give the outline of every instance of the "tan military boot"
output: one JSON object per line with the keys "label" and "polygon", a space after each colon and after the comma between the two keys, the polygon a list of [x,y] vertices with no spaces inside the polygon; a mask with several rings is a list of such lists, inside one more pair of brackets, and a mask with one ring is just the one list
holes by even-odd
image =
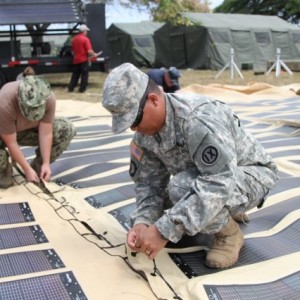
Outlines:
{"label": "tan military boot", "polygon": [[6,169],[2,171],[0,171],[0,188],[2,189],[6,189],[14,185],[14,182],[12,176],[12,165],[8,162],[7,161]]}
{"label": "tan military boot", "polygon": [[238,225],[231,217],[229,222],[219,233],[215,234],[211,249],[207,254],[205,265],[211,268],[217,268],[219,269],[228,268],[234,265],[238,260],[240,250],[244,244],[243,235]]}
{"label": "tan military boot", "polygon": [[233,218],[236,222],[241,223],[248,223],[249,221],[249,217],[246,213],[242,213],[240,214],[234,215]]}

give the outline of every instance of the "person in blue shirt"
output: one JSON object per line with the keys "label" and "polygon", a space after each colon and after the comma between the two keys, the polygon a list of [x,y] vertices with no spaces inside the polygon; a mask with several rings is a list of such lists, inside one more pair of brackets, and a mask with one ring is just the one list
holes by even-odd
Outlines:
{"label": "person in blue shirt", "polygon": [[147,72],[148,77],[151,79],[158,85],[162,87],[162,88],[165,93],[173,93],[180,89],[179,80],[179,78],[181,75],[177,68],[173,67],[171,67],[168,69],[163,68],[159,69],[152,69]]}

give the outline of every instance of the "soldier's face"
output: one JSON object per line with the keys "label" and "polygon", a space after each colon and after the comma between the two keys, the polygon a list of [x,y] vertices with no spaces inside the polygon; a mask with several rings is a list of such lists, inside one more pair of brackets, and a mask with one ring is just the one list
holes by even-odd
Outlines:
{"label": "soldier's face", "polygon": [[166,113],[165,106],[165,100],[163,94],[162,95],[158,95],[154,93],[150,93],[148,96],[147,102],[146,102],[143,113],[143,117],[140,123],[135,127],[131,127],[131,130],[136,131],[142,134],[147,135],[152,135],[156,133],[164,126],[165,122]]}

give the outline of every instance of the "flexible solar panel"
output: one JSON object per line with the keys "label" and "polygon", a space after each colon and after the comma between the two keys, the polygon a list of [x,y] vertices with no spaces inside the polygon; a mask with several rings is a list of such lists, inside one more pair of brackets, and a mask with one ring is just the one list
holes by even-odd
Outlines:
{"label": "flexible solar panel", "polygon": [[95,208],[105,207],[114,203],[120,202],[133,197],[135,196],[134,189],[134,185],[132,184],[128,184],[128,185],[120,187],[117,191],[116,189],[111,190],[87,197],[84,199]]}
{"label": "flexible solar panel", "polygon": [[[298,238],[300,235],[300,220],[298,220],[285,228],[285,229],[274,235],[266,237],[262,237],[245,239],[245,246],[241,249],[239,260],[235,267],[238,267],[268,260],[289,254],[300,251],[300,245]],[[171,257],[180,269],[190,278],[202,275],[215,273],[221,271],[220,269],[213,269],[205,267],[205,258],[204,251],[195,252],[180,254],[170,254]],[[268,252],[264,250],[268,248]]]}
{"label": "flexible solar panel", "polygon": [[43,250],[23,252],[4,254],[0,255],[0,277],[7,277],[17,275],[39,272],[47,270],[63,268],[65,266],[57,254],[53,249],[46,249],[48,250]]}
{"label": "flexible solar panel", "polygon": [[131,226],[130,225],[130,221],[129,217],[135,206],[135,202],[131,204],[125,205],[117,209],[110,211],[109,213],[114,216],[119,223],[127,230],[129,230]]}
{"label": "flexible solar panel", "polygon": [[11,300],[31,300],[36,299],[67,300],[86,300],[87,298],[81,288],[77,281],[72,272],[66,272],[64,273],[56,274],[20,280],[6,282],[4,283],[0,283],[0,299]]}
{"label": "flexible solar panel", "polygon": [[[206,252],[211,243],[212,236],[198,235],[194,237],[185,237],[177,244],[168,243],[166,247],[154,262],[144,262],[142,253],[135,261],[128,256],[131,266],[145,275],[152,290],[163,299],[203,299],[196,296],[199,288],[203,294],[204,282],[208,299],[239,299],[243,300],[252,299],[299,299],[299,273],[295,273],[299,268],[299,262],[294,263],[289,260],[299,257],[300,249],[300,219],[297,214],[300,208],[299,193],[299,179],[297,166],[291,171],[290,162],[299,162],[299,135],[294,127],[288,125],[288,121],[299,115],[295,109],[295,99],[284,101],[261,101],[253,103],[239,104],[241,112],[246,112],[245,125],[263,144],[270,152],[275,161],[279,162],[280,178],[277,185],[271,192],[263,209],[250,213],[250,223],[240,225],[245,237],[245,245],[241,251],[238,263],[228,271],[205,268]],[[134,186],[128,174],[130,134],[116,135],[109,136],[108,128],[100,128],[96,125],[81,126],[81,119],[73,118],[74,123],[79,133],[72,141],[71,145],[53,165],[53,174],[56,180],[73,187],[80,187],[76,192],[70,189],[59,188],[57,198],[64,197],[69,206],[74,206],[74,216],[83,221],[99,234],[105,233],[105,237],[113,246],[123,242],[130,227],[130,216],[135,207],[135,203],[127,201],[134,197]],[[256,284],[243,284],[239,277],[239,270],[246,270],[253,275],[256,269],[274,264],[278,266],[278,261],[283,261],[289,263],[289,270],[283,274],[278,267],[277,272],[268,282],[268,275],[264,283],[260,278],[252,280]],[[264,120],[278,117],[282,111],[287,124],[267,124]],[[166,285],[175,293],[173,298],[165,295],[161,288]],[[221,277],[229,274],[233,284],[224,285]],[[84,124],[101,124],[101,118],[93,118],[91,123],[84,120]],[[182,290],[192,297],[179,298]],[[159,287],[159,272],[161,271],[163,282]],[[242,109],[243,105],[253,108],[248,112]],[[199,246],[207,250],[189,249],[194,246]],[[176,280],[173,276],[170,270],[178,272]],[[214,286],[214,277],[220,279]],[[270,110],[265,112],[264,105]],[[263,118],[261,123],[256,117]],[[196,289],[191,292],[191,287]],[[280,103],[281,107],[275,107]]]}
{"label": "flexible solar panel", "polygon": [[285,202],[272,205],[265,210],[259,210],[252,214],[250,218],[251,220],[249,224],[239,224],[244,234],[248,234],[250,233],[264,231],[268,230],[272,228],[277,224],[286,216],[290,213],[300,208],[300,202],[298,196],[287,200]]}
{"label": "flexible solar panel", "polygon": [[26,202],[22,203],[0,204],[0,225],[27,222],[31,222],[35,220],[32,213],[28,203],[27,204]]}
{"label": "flexible solar panel", "polygon": [[5,249],[18,247],[37,244],[44,243],[48,242],[48,241],[42,230],[40,226],[36,225],[34,226],[30,226],[13,228],[3,229],[0,230],[0,249]]}
{"label": "flexible solar panel", "polygon": [[285,299],[294,300],[298,300],[300,293],[300,273],[298,272],[291,275],[276,281],[262,284],[244,285],[204,285],[204,287],[209,298],[209,299],[222,300],[229,300],[264,299],[281,300]]}

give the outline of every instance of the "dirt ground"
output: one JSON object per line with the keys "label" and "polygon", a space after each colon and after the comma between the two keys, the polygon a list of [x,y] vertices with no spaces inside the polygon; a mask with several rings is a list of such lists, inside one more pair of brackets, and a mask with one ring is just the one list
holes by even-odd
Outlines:
{"label": "dirt ground", "polygon": [[[242,71],[243,79],[236,73],[233,79],[230,78],[230,69],[225,70],[216,80],[217,71],[205,70],[196,70],[186,69],[184,70],[180,70],[181,74],[180,83],[181,87],[183,88],[192,84],[206,85],[218,83],[216,84],[240,85],[245,86],[252,82],[261,82],[270,84],[276,86],[281,86],[296,83],[300,83],[300,72],[294,72],[292,76],[285,72],[283,70],[278,78],[273,71],[270,75],[261,74],[263,75],[255,75],[252,70]],[[87,91],[84,93],[78,93],[76,88],[71,94],[67,90],[67,86],[71,76],[71,73],[47,74],[43,76],[48,79],[51,84],[52,88],[58,99],[67,100],[67,99],[87,101],[88,102],[97,102],[102,100],[102,90],[103,84],[108,74],[99,72],[90,72],[89,77],[89,85]],[[147,69],[142,69],[143,71],[147,71]]]}

